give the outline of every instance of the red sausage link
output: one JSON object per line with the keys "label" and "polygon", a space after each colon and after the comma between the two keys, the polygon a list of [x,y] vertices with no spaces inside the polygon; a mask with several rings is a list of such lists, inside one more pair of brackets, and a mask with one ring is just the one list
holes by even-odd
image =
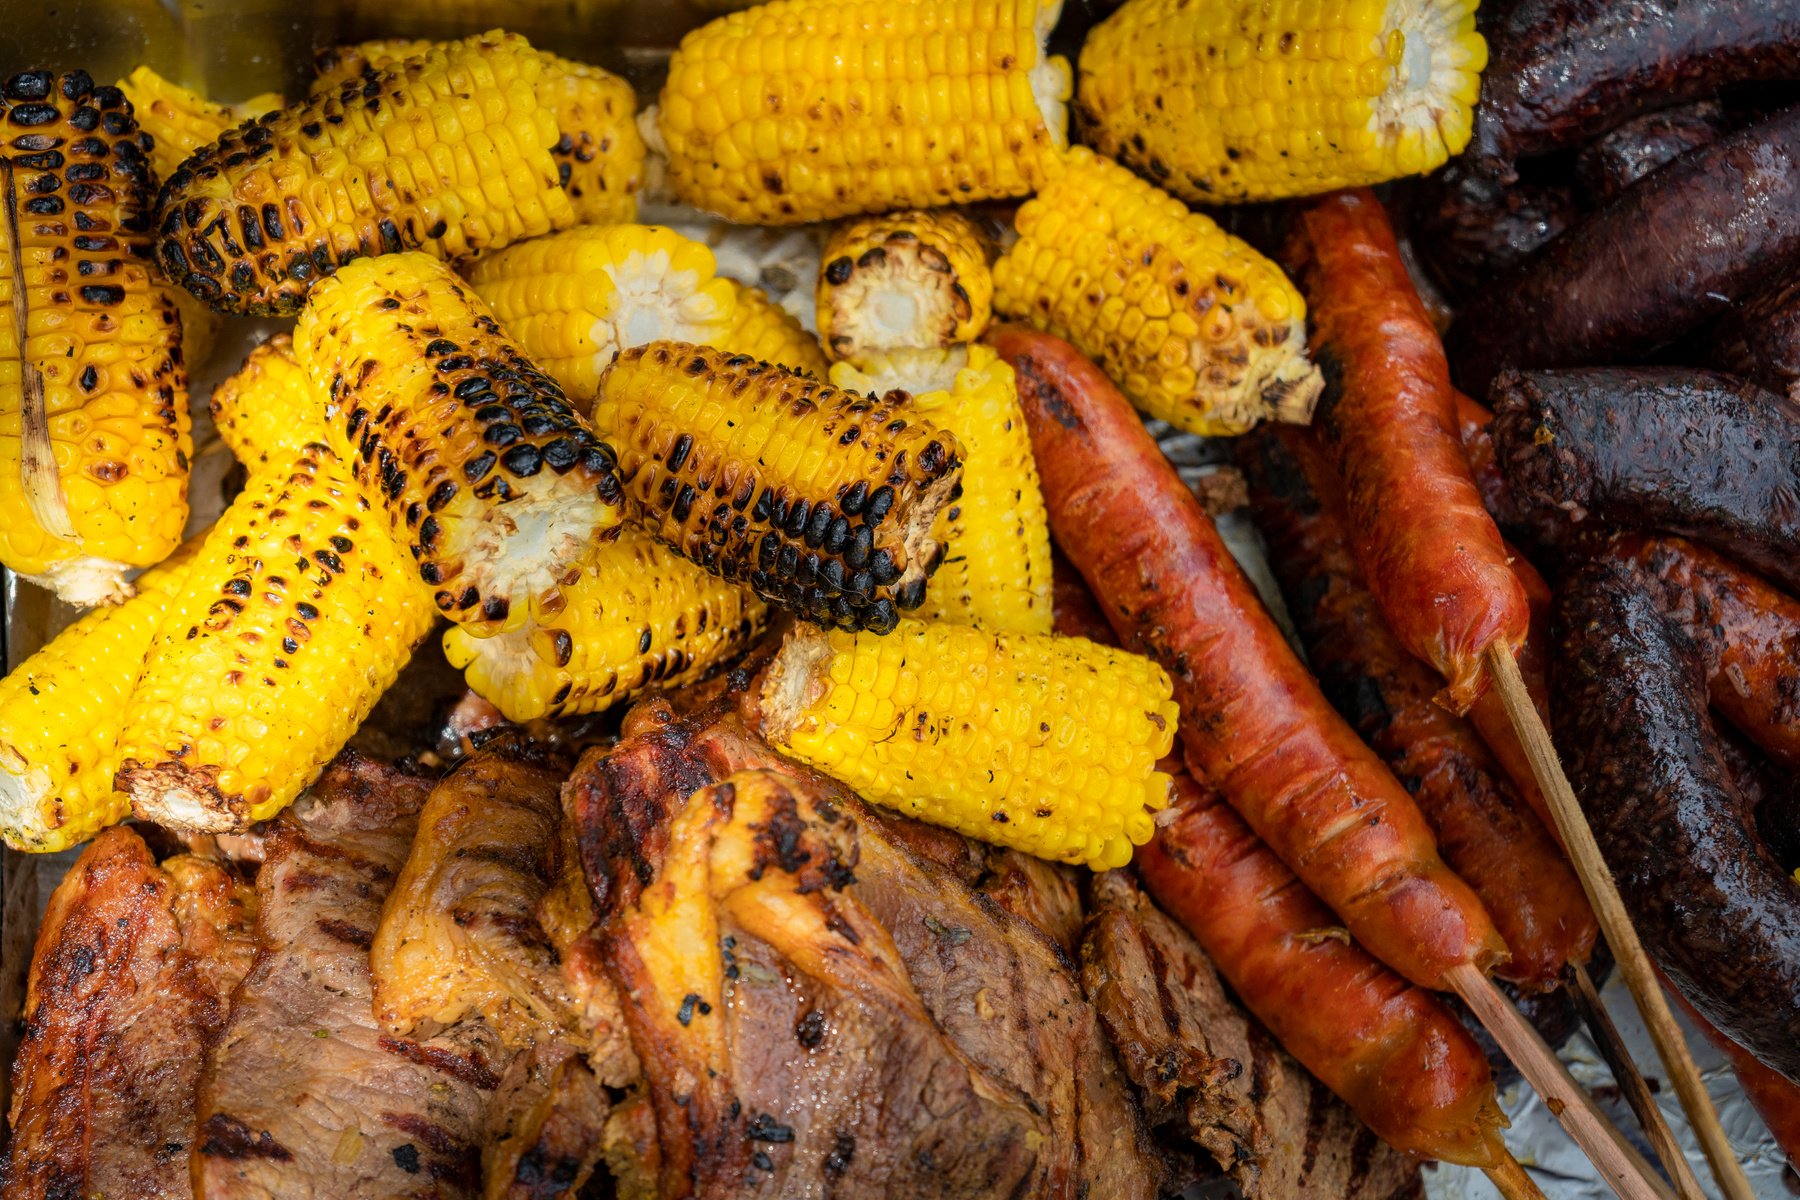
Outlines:
{"label": "red sausage link", "polygon": [[1340,916],[1363,947],[1416,984],[1439,988],[1450,967],[1470,962],[1484,971],[1505,956],[1504,944],[1473,891],[1440,860],[1429,826],[1398,781],[1331,707],[1269,616],[1207,517],[1121,394],[1094,365],[1061,339],[1006,325],[988,337],[1014,369],[1056,541],[1085,578],[1125,647],[1159,660],[1174,680],[1185,753],[1190,766],[1218,787],[1272,848]]}
{"label": "red sausage link", "polygon": [[1267,541],[1271,565],[1325,694],[1405,783],[1434,830],[1442,857],[1476,890],[1507,944],[1512,958],[1495,973],[1531,992],[1556,987],[1567,964],[1587,960],[1598,929],[1579,882],[1537,817],[1524,806],[1502,769],[1470,723],[1446,711],[1432,698],[1440,683],[1432,671],[1405,650],[1387,627],[1349,549],[1339,484],[1317,440],[1301,429],[1262,430],[1238,440],[1240,464],[1250,484],[1253,518]]}
{"label": "red sausage link", "polygon": [[1176,769],[1175,819],[1137,853],[1137,868],[1157,902],[1193,933],[1241,999],[1293,1056],[1335,1092],[1385,1141],[1421,1157],[1477,1166],[1498,1163],[1502,1150],[1488,1064],[1482,1051],[1456,1018],[1431,993],[1408,984],[1343,935],[1333,917],[1218,795]]}
{"label": "red sausage link", "polygon": [[1504,474],[1500,469],[1491,431],[1493,416],[1491,411],[1458,390],[1455,397],[1459,435],[1469,468],[1487,510],[1496,521],[1506,521],[1509,503]]}
{"label": "red sausage link", "polygon": [[[1498,694],[1490,690],[1477,699],[1468,717],[1516,788],[1560,847],[1561,838],[1548,802],[1535,776],[1517,732]],[[1547,728],[1549,724],[1547,692],[1548,666],[1545,647],[1549,644],[1552,594],[1547,581],[1516,547],[1506,546],[1513,570],[1526,594],[1529,608],[1529,635],[1515,655],[1524,685]]]}
{"label": "red sausage link", "polygon": [[1481,657],[1497,642],[1515,650],[1527,637],[1528,611],[1522,590],[1509,568],[1500,535],[1469,470],[1443,347],[1410,281],[1385,212],[1371,192],[1361,189],[1329,195],[1300,208],[1286,258],[1305,295],[1313,328],[1312,350],[1328,381],[1316,419],[1344,485],[1357,557],[1391,628],[1409,650],[1438,669],[1448,683],[1448,703],[1464,713],[1488,683]]}
{"label": "red sausage link", "polygon": [[1665,988],[1681,1011],[1725,1057],[1757,1112],[1761,1116],[1794,1170],[1800,1171],[1800,1087],[1767,1066],[1716,1028],[1672,985]]}

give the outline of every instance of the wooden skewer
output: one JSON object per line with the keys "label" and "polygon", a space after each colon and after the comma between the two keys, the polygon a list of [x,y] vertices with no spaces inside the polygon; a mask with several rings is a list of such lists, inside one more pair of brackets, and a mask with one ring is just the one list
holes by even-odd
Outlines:
{"label": "wooden skewer", "polygon": [[1503,1200],[1548,1200],[1518,1161],[1509,1153],[1505,1153],[1501,1161],[1492,1166],[1483,1168],[1484,1173],[1499,1192]]}
{"label": "wooden skewer", "polygon": [[1466,962],[1450,969],[1446,980],[1503,1049],[1555,1117],[1622,1200],[1674,1200],[1674,1194],[1646,1160],[1623,1137],[1537,1033],[1478,967]]}
{"label": "wooden skewer", "polygon": [[1673,1180],[1677,1194],[1684,1199],[1705,1200],[1698,1180],[1674,1136],[1644,1077],[1633,1061],[1614,1022],[1601,1001],[1593,980],[1584,964],[1571,964],[1570,992],[1609,1067],[1665,1170]]}
{"label": "wooden skewer", "polygon": [[1485,656],[1496,687],[1554,817],[1559,834],[1662,1061],[1726,1200],[1754,1200],[1754,1195],[1712,1105],[1689,1050],[1669,1008],[1650,963],[1542,721],[1526,689],[1511,651],[1498,643]]}

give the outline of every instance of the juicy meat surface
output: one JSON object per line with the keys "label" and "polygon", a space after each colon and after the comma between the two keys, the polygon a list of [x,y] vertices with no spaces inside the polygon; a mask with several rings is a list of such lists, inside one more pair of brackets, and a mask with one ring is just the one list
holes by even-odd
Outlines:
{"label": "juicy meat surface", "polygon": [[482,1139],[483,1200],[551,1200],[579,1194],[593,1173],[606,1144],[612,1104],[602,1084],[580,1055],[572,1052],[563,1040],[550,1037],[531,1051],[517,1054],[496,1090]]}
{"label": "juicy meat surface", "polygon": [[[1059,941],[1076,903],[1065,878],[994,864],[904,820],[876,814],[840,788],[775,754],[734,716],[645,704],[626,720],[626,739],[608,755],[589,754],[566,787],[565,800],[601,910],[608,951],[657,1106],[665,1185],[702,1195],[1153,1197],[1161,1174],[1123,1077]],[[761,858],[719,848],[774,838]]]}
{"label": "juicy meat surface", "polygon": [[117,826],[98,835],[56,888],[40,929],[29,977],[24,1029],[12,1076],[11,1143],[0,1191],[8,1200],[127,1196],[144,1200],[190,1196],[189,1162],[196,1084],[203,1055],[225,1022],[229,995],[250,965],[254,895],[221,864],[184,854],[159,867],[137,832]]}
{"label": "juicy meat surface", "polygon": [[1128,872],[1114,871],[1095,877],[1082,953],[1083,978],[1130,1076],[1142,1088],[1151,1121],[1192,1141],[1238,1183],[1246,1200],[1398,1200],[1423,1194],[1417,1163],[1385,1145],[1227,996],[1213,967],[1194,937],[1158,909]]}
{"label": "juicy meat surface", "polygon": [[498,1038],[481,1022],[465,1022],[443,1034],[419,1040],[392,1035],[374,1020],[368,955],[383,902],[407,855],[431,783],[346,752],[329,767],[306,798],[274,821],[257,883],[259,947],[254,965],[238,990],[228,1023],[200,1083],[194,1192],[205,1200],[260,1197],[455,1200],[480,1193],[479,1136],[506,1057]]}

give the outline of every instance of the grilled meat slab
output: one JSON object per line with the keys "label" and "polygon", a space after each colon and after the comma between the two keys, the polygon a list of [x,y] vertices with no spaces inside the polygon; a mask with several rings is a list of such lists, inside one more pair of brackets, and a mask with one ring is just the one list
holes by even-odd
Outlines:
{"label": "grilled meat slab", "polygon": [[368,955],[383,902],[405,860],[430,783],[347,752],[326,769],[308,797],[274,821],[257,885],[259,950],[200,1084],[194,1190],[204,1200],[261,1197],[456,1200],[481,1193],[478,1139],[506,1058],[498,1037],[481,1022],[465,1022],[436,1037],[417,1040],[390,1034],[373,1017]]}
{"label": "grilled meat slab", "polygon": [[190,1196],[189,1163],[196,1084],[205,1051],[224,1026],[230,993],[251,963],[254,896],[225,866],[184,854],[159,867],[140,837],[129,828],[114,827],[96,837],[57,887],[40,928],[28,985],[23,1038],[13,1066],[10,1146],[0,1192],[9,1200],[103,1196],[145,1200]]}

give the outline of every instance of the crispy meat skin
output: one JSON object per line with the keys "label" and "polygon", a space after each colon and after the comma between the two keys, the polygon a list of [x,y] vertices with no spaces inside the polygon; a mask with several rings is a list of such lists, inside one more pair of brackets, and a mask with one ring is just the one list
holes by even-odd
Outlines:
{"label": "crispy meat skin", "polygon": [[1128,872],[1114,871],[1095,877],[1082,953],[1084,980],[1129,1074],[1144,1089],[1147,1112],[1154,1123],[1172,1122],[1239,1183],[1246,1200],[1396,1200],[1421,1194],[1418,1165],[1385,1145],[1324,1087],[1278,1047],[1268,1034],[1227,997],[1213,967],[1191,935],[1154,905]]}
{"label": "crispy meat skin", "polygon": [[200,1084],[194,1192],[203,1200],[260,1197],[453,1200],[479,1195],[478,1135],[503,1063],[500,1040],[480,1022],[466,1022],[434,1038],[416,1040],[390,1035],[373,1020],[368,954],[384,899],[406,857],[430,783],[346,752],[329,766],[306,800],[275,821],[258,881],[260,946],[254,966],[238,990],[228,1023]]}
{"label": "crispy meat skin", "polygon": [[142,1200],[190,1196],[188,1151],[192,1136],[194,1093],[203,1055],[224,1024],[230,992],[250,965],[253,895],[216,862],[181,855],[159,868],[138,834],[124,827],[102,831],[58,886],[40,929],[30,975],[23,1037],[12,1071],[11,1143],[1,1193],[9,1200],[42,1197],[128,1196]]}
{"label": "crispy meat skin", "polygon": [[[799,1151],[732,1139],[757,1118],[748,1095],[766,1093],[782,1104],[809,1085],[792,1082],[822,1054],[870,1040],[884,1050],[851,1058],[863,1068],[893,1054],[885,1042],[897,1034],[941,1057],[946,1072],[972,1081],[964,1091],[986,1123],[944,1119],[942,1101],[906,1113],[892,1088],[868,1089],[869,1074],[838,1080],[821,1095],[894,1115],[895,1128],[929,1130],[955,1125],[966,1143],[1009,1121],[1037,1135],[1038,1154],[1021,1165],[1003,1140],[988,1143],[989,1175],[1014,1173],[1024,1195],[1152,1196],[1160,1171],[1144,1146],[1140,1118],[1059,942],[1070,918],[1056,884],[961,850],[935,833],[874,812],[826,781],[772,753],[734,717],[703,711],[681,717],[652,703],[640,706],[626,721],[626,740],[609,755],[590,754],[568,784],[567,807],[577,822],[591,882],[606,914],[631,911],[663,884],[671,846],[685,844],[669,837],[671,795],[694,791],[744,768],[774,768],[787,788],[824,801],[837,822],[801,821],[797,844],[854,829],[854,880],[829,894],[835,908],[859,913],[892,952],[880,1008],[794,966],[814,952],[814,942],[794,925],[769,940],[730,928],[734,966],[726,1037],[713,1048],[736,1064],[711,1102],[715,1113],[742,1106],[735,1124],[707,1125],[672,1144],[665,1130],[662,1154],[711,1171],[703,1155],[769,1154],[776,1175],[751,1171],[753,1189],[780,1184],[803,1196],[834,1181],[833,1196],[884,1195],[863,1172],[873,1163],[901,1160],[857,1134],[840,1144],[834,1131],[813,1134]],[[941,1155],[939,1178],[921,1195],[1008,1195],[1000,1181],[948,1183]],[[704,1021],[691,1013],[687,1027],[663,1013],[658,1034],[674,1054],[699,1037]],[[626,956],[647,938],[611,942],[616,970],[639,970]],[[829,1181],[817,1173],[835,1161],[847,1171]],[[676,1109],[690,1125],[701,1099]],[[913,1007],[893,1007],[900,991],[916,996]],[[639,1041],[653,1079],[656,1056]],[[914,1029],[915,1013],[940,1030]],[[718,953],[696,948],[697,960]]]}
{"label": "crispy meat skin", "polygon": [[577,1195],[590,1177],[604,1147],[611,1105],[605,1090],[586,1062],[559,1038],[549,1037],[527,1052],[518,1053],[497,1087],[482,1138],[483,1200],[548,1200]]}

